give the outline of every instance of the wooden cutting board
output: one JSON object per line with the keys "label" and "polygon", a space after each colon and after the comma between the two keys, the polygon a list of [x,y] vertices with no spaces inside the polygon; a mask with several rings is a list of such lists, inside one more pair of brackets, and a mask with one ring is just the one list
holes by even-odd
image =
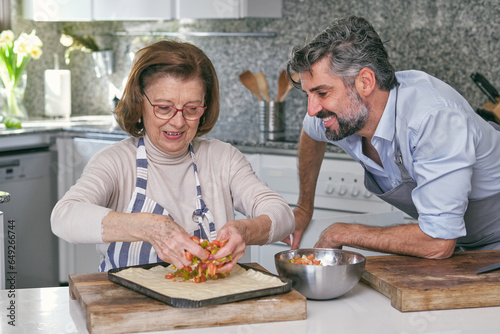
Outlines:
{"label": "wooden cutting board", "polygon": [[406,256],[398,256],[394,255],[367,257],[366,267],[361,281],[367,284],[391,299],[392,306],[401,311],[416,311],[467,308],[479,307],[500,306],[500,270],[477,275],[476,271],[483,267],[500,261],[500,250],[492,251],[457,252],[451,258],[440,260],[431,260]]}
{"label": "wooden cutting board", "polygon": [[[93,273],[89,274],[74,274],[69,276],[69,289],[71,298],[78,301],[85,315],[88,331],[92,334],[104,333],[108,334],[115,333],[144,332],[191,328],[283,321],[300,320],[306,319],[306,298],[293,289],[289,293],[226,304],[195,308],[176,308],[150,298],[109,281],[106,273]],[[257,269],[266,270],[256,263],[246,264]]]}

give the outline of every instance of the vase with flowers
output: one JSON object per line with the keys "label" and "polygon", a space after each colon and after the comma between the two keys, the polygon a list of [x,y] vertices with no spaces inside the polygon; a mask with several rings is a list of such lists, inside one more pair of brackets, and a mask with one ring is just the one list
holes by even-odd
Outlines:
{"label": "vase with flowers", "polygon": [[10,30],[5,30],[0,33],[0,75],[1,83],[0,94],[3,100],[2,113],[2,122],[15,117],[19,120],[28,120],[28,114],[23,104],[24,92],[25,92],[27,75],[25,69],[31,58],[35,59],[39,59],[42,54],[42,49],[43,43],[36,35],[34,30],[29,34],[21,33],[17,39],[14,39],[14,33]]}

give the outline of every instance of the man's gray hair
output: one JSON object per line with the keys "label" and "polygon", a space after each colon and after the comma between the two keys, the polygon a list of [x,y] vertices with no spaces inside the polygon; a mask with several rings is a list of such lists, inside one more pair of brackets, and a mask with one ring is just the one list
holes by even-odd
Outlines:
{"label": "man's gray hair", "polygon": [[325,57],[329,57],[332,70],[332,74],[341,78],[346,86],[353,86],[355,78],[362,68],[368,68],[374,71],[377,84],[381,90],[390,91],[397,83],[394,67],[390,64],[388,54],[381,39],[370,23],[365,18],[353,16],[333,21],[325,30],[315,37],[312,41],[301,47],[297,46],[293,48],[290,61],[287,66],[287,72],[311,72],[311,66]]}

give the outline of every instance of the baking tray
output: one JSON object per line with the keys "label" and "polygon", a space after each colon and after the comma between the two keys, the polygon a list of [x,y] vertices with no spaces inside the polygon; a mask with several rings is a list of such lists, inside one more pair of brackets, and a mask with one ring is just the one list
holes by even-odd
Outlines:
{"label": "baking tray", "polygon": [[120,271],[131,268],[138,268],[149,269],[158,265],[161,265],[165,267],[169,266],[170,264],[164,262],[162,263],[158,263],[125,267],[108,270],[108,278],[110,281],[152,298],[174,307],[185,308],[196,308],[208,306],[228,303],[267,296],[287,293],[292,289],[292,281],[286,278],[274,275],[268,272],[258,269],[242,264],[237,263],[245,270],[253,269],[267,275],[279,278],[285,285],[278,287],[268,288],[240,293],[200,300],[196,300],[181,298],[177,298],[162,294],[152,290],[144,286],[115,275]]}

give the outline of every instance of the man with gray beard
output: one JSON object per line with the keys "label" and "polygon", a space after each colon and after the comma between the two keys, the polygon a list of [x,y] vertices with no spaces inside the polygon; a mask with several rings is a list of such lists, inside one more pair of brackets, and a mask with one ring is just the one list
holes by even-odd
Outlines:
{"label": "man with gray beard", "polygon": [[454,251],[500,249],[500,132],[495,124],[488,123],[476,114],[464,98],[449,85],[423,72],[414,70],[395,72],[382,41],[370,23],[363,18],[353,16],[333,21],[329,27],[304,46],[294,48],[288,66],[288,73],[299,73],[301,81],[294,84],[308,95],[308,109],[304,121],[298,150],[300,193],[295,211],[296,229],[290,241],[292,249],[299,247],[301,238],[312,217],[316,184],[327,143],[339,146],[365,169],[365,187],[380,198],[410,215],[419,222],[388,227],[375,227],[356,224],[334,223],[322,232],[315,246],[319,248],[341,248],[347,246],[376,251],[437,259],[450,257]]}

